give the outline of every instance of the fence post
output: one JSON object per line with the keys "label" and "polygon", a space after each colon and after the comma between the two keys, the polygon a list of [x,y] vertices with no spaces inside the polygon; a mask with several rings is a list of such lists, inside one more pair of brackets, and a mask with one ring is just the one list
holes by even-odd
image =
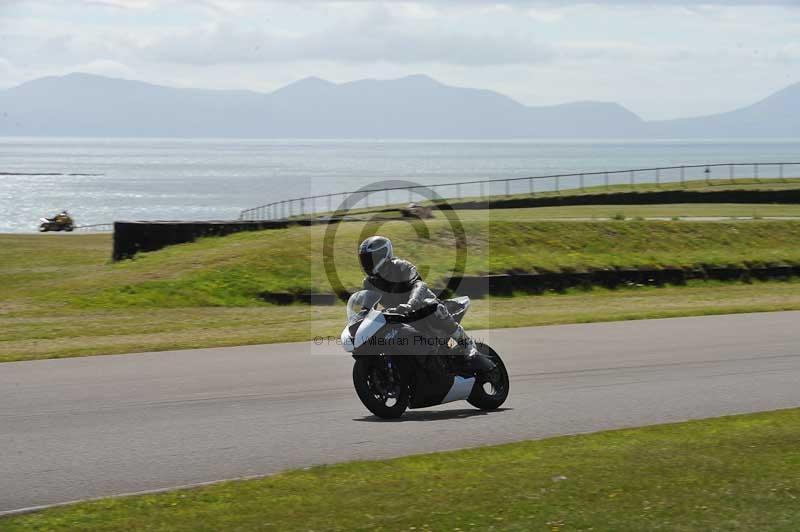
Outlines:
{"label": "fence post", "polygon": [[784,167],[783,163],[780,163],[779,166],[779,177],[783,182],[784,180]]}
{"label": "fence post", "polygon": [[704,171],[705,177],[705,181],[707,186],[710,186],[710,174],[711,172],[710,167],[707,166]]}
{"label": "fence post", "polygon": [[754,176],[756,180],[756,181],[760,181],[759,170],[759,165],[760,164],[756,163],[754,165]]}

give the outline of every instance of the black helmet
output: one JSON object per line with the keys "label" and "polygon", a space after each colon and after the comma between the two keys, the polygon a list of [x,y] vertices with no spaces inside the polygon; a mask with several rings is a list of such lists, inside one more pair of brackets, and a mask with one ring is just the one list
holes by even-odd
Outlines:
{"label": "black helmet", "polygon": [[362,267],[367,275],[374,275],[385,262],[393,258],[393,250],[391,241],[387,238],[380,236],[373,236],[364,240],[359,247],[359,259]]}

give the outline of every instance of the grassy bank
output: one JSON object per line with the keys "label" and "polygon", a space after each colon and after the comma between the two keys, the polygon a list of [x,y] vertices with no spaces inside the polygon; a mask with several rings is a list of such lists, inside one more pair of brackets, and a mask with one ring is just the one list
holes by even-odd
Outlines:
{"label": "grassy bank", "polygon": [[[275,307],[258,298],[261,291],[330,291],[320,258],[325,227],[293,227],[284,230],[244,233],[222,238],[210,238],[138,256],[135,260],[111,264],[109,235],[0,235],[0,361],[301,340],[320,334],[338,334],[343,314],[342,307]],[[468,246],[467,273],[522,271],[575,271],[621,267],[680,267],[800,263],[800,221],[684,222],[611,221],[603,222],[546,222],[522,219],[520,212],[516,219],[465,219],[464,224]],[[793,283],[695,284],[680,288],[577,291],[566,295],[477,301],[465,325],[470,328],[515,326],[684,315],[800,309],[800,284]],[[379,231],[394,239],[398,253],[417,262],[426,279],[435,284],[446,276],[454,261],[453,238],[447,220],[437,219],[423,225],[396,221],[341,224],[334,245],[337,269],[346,287],[354,289],[362,280],[354,250],[363,235]],[[429,231],[429,238],[418,237],[416,229]]]}
{"label": "grassy bank", "polygon": [[[223,238],[211,238],[138,256],[135,260],[113,264],[108,261],[108,237],[52,236],[0,237],[0,301],[17,308],[73,308],[92,309],[133,308],[240,307],[259,306],[259,292],[331,291],[323,266],[322,251],[326,227],[316,226],[237,234]],[[467,243],[466,274],[497,273],[512,271],[541,272],[579,271],[614,268],[688,268],[706,265],[728,266],[800,263],[800,221],[690,222],[609,221],[605,222],[551,222],[516,220],[464,220],[463,225]],[[355,251],[363,236],[379,232],[394,239],[396,253],[415,262],[430,285],[442,284],[455,264],[455,239],[446,219],[410,223],[398,221],[340,224],[333,246],[336,269],[346,288],[358,288],[362,278]]]}
{"label": "grassy bank", "polygon": [[408,530],[631,531],[654,530],[685,531],[796,531],[800,516],[800,447],[796,446],[800,425],[800,409],[550,439],[382,461],[358,462],[290,472],[259,480],[231,482],[203,488],[153,495],[103,500],[0,520],[0,528],[6,531],[47,530],[119,531],[124,530]]}

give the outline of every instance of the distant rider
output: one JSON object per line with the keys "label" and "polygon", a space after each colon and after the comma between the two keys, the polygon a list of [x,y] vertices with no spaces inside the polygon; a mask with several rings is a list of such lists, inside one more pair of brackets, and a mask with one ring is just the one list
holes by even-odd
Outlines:
{"label": "distant rider", "polygon": [[382,293],[381,304],[387,308],[393,307],[398,313],[407,314],[432,305],[437,305],[435,312],[428,318],[432,326],[464,346],[467,361],[478,354],[474,340],[467,335],[463,328],[451,315],[445,306],[428,287],[421,278],[414,265],[407,261],[394,257],[392,244],[389,239],[381,236],[373,236],[363,241],[359,248],[359,258],[362,267],[367,276],[362,284],[365,290],[374,290]]}
{"label": "distant rider", "polygon": [[63,211],[56,215],[53,219],[54,223],[65,225],[71,222],[71,218],[66,210],[63,210]]}

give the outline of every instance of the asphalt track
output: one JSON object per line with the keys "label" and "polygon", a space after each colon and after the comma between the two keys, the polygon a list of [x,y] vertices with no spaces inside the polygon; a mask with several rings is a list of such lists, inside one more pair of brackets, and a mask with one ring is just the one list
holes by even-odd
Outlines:
{"label": "asphalt track", "polygon": [[351,359],[335,345],[286,344],[0,364],[0,511],[101,496],[157,489],[237,477],[266,474],[290,468],[357,459],[377,458],[720,415],[800,406],[800,312],[773,313],[496,330],[477,334],[502,353],[512,377],[512,391],[505,410],[485,414],[462,402],[432,409],[408,412],[400,422],[381,422],[367,415],[351,388]]}

